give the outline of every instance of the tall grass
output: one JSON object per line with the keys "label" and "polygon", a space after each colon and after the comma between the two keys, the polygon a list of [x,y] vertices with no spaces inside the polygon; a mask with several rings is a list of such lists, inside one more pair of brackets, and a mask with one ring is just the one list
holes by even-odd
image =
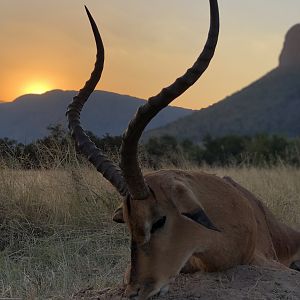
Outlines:
{"label": "tall grass", "polygon": [[114,284],[121,279],[121,272],[125,267],[128,250],[128,238],[124,226],[117,226],[111,222],[111,215],[118,202],[117,196],[113,189],[97,173],[87,168],[68,168],[61,170],[46,170],[30,171],[7,169],[0,170],[0,249],[0,297],[19,297],[27,299],[43,299],[50,297],[59,296],[63,299],[76,291],[89,285],[100,287]]}
{"label": "tall grass", "polygon": [[[122,225],[114,224],[111,219],[114,210],[119,203],[118,196],[111,186],[95,171],[88,166],[72,164],[72,166],[60,167],[54,169],[22,170],[15,168],[2,167],[0,173],[0,297],[31,299],[67,299],[80,290],[91,286],[97,289],[113,285],[122,280],[122,275],[129,258],[129,239],[126,228]],[[300,229],[300,170],[289,167],[282,166],[271,168],[203,168],[202,170],[222,176],[228,175],[262,198],[279,219],[296,228]],[[183,168],[198,168],[188,165],[182,165]]]}

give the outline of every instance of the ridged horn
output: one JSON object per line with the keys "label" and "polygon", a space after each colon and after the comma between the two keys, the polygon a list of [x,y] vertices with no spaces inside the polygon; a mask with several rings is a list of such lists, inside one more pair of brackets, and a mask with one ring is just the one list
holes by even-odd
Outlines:
{"label": "ridged horn", "polygon": [[146,199],[149,195],[149,189],[145,182],[138,160],[138,143],[143,131],[148,124],[160,111],[171,103],[175,99],[181,95],[198,80],[208,67],[210,62],[214,55],[219,33],[219,17],[218,0],[210,0],[210,28],[207,40],[204,49],[194,64],[184,75],[180,77],[172,84],[168,87],[163,89],[160,93],[153,97],[149,98],[148,102],[140,107],[137,111],[134,117],[130,122],[127,129],[124,134],[121,149],[121,168],[129,190],[130,194],[133,199],[139,200]]}
{"label": "ridged horn", "polygon": [[122,196],[126,196],[128,192],[127,186],[121,171],[118,166],[108,159],[106,155],[101,152],[86,134],[81,126],[80,119],[80,114],[84,105],[100,80],[104,64],[104,46],[99,31],[95,22],[87,7],[85,7],[92,28],[97,48],[97,53],[95,66],[90,78],[85,85],[73,99],[73,101],[69,106],[66,114],[68,119],[68,126],[72,136],[74,139],[78,148],[96,168],[117,190]]}

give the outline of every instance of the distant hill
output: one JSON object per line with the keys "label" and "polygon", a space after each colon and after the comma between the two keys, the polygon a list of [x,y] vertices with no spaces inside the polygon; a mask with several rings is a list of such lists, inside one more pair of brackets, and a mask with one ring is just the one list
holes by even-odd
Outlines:
{"label": "distant hill", "polygon": [[[66,120],[65,113],[67,106],[71,101],[76,92],[71,91],[54,90],[41,95],[25,95],[18,98],[12,102],[4,102],[0,103],[0,137],[9,137],[18,141],[28,143],[34,140],[45,136],[47,133],[47,125],[59,123],[66,125]],[[90,130],[100,137],[107,133],[114,135],[120,135],[126,128],[129,121],[133,116],[138,107],[145,102],[145,100],[109,92],[99,91],[95,91],[86,105],[82,113],[82,123],[85,129]],[[170,107],[162,112],[149,126],[149,129],[162,126],[179,118],[186,116],[192,112],[192,110],[174,107]]]}
{"label": "distant hill", "polygon": [[205,135],[209,134],[214,137],[218,137],[230,134],[243,135],[254,135],[258,133],[278,134],[290,137],[300,136],[300,23],[291,28],[286,36],[285,43],[279,61],[279,66],[258,80],[242,90],[207,108],[203,109],[158,129],[151,130],[146,134],[146,138],[152,136],[160,136],[166,134],[175,136],[181,139],[188,138],[194,141],[201,141]]}

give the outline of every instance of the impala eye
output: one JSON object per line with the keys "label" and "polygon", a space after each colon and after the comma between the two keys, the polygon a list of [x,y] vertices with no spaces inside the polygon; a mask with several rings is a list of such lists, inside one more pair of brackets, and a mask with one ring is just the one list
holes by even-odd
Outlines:
{"label": "impala eye", "polygon": [[166,217],[164,216],[161,218],[153,224],[151,230],[151,234],[152,234],[164,226],[166,221]]}

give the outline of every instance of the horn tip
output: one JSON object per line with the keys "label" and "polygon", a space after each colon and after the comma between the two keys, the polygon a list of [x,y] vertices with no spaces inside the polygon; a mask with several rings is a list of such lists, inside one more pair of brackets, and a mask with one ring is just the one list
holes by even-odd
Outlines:
{"label": "horn tip", "polygon": [[88,16],[91,17],[91,14],[87,6],[85,4],[84,6],[85,10]]}

